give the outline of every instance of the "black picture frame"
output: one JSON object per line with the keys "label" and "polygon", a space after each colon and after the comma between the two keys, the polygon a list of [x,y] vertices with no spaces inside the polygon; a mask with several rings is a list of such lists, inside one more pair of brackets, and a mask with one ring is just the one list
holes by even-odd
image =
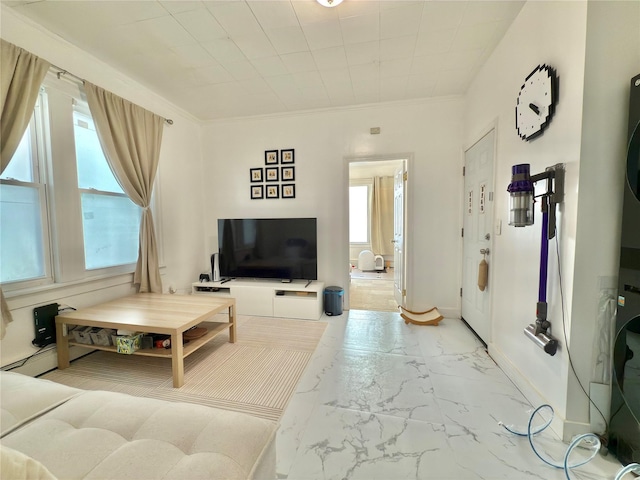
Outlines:
{"label": "black picture frame", "polygon": [[266,182],[275,182],[279,181],[279,168],[277,167],[266,167],[265,170],[265,178]]}
{"label": "black picture frame", "polygon": [[281,164],[293,164],[295,161],[295,149],[283,149],[281,150],[280,151],[280,156]]}
{"label": "black picture frame", "polygon": [[279,162],[279,151],[277,150],[267,150],[269,151],[265,151],[265,165],[277,165]]}
{"label": "black picture frame", "polygon": [[291,183],[293,184],[282,184],[282,198],[295,198],[295,184]]}
{"label": "black picture frame", "polygon": [[262,185],[251,185],[250,194],[251,192],[251,199],[263,199],[264,197],[264,186]]}
{"label": "black picture frame", "polygon": [[294,181],[295,179],[295,168],[296,167],[292,166],[283,167],[285,166],[281,167],[281,173],[280,177],[282,181]]}
{"label": "black picture frame", "polygon": [[250,171],[250,181],[253,183],[258,182],[262,182],[263,180],[263,168],[251,168]]}
{"label": "black picture frame", "polygon": [[269,199],[276,199],[280,198],[279,185],[275,184],[277,185],[267,185],[266,188],[266,198]]}

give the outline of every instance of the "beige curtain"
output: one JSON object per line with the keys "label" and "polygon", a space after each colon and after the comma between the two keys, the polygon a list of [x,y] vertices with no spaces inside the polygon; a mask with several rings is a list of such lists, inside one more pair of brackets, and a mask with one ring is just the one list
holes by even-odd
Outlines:
{"label": "beige curtain", "polygon": [[372,236],[372,246],[374,253],[382,255],[389,255],[393,254],[393,246],[392,242],[393,238],[394,216],[394,182],[393,177],[374,177],[372,196]]}
{"label": "beige curtain", "polygon": [[101,145],[111,169],[124,191],[132,201],[143,208],[141,219],[139,253],[133,283],[139,286],[139,292],[162,292],[162,288],[158,260],[158,251],[150,206],[153,184],[157,170],[164,123],[164,119],[130,102],[85,81],[85,88],[88,102]]}
{"label": "beige curtain", "polygon": [[[4,172],[15,152],[30,121],[37,98],[40,86],[51,64],[26,51],[0,38],[0,174]],[[0,310],[2,319],[0,330],[0,339],[5,337],[7,323],[12,322],[12,316],[7,304],[3,293],[0,288]]]}
{"label": "beige curtain", "polygon": [[31,119],[41,84],[51,64],[34,55],[4,40],[0,40],[0,62],[2,66],[0,70],[0,107],[1,111],[0,124],[0,136],[1,140],[0,157],[1,171],[5,170],[11,159]]}

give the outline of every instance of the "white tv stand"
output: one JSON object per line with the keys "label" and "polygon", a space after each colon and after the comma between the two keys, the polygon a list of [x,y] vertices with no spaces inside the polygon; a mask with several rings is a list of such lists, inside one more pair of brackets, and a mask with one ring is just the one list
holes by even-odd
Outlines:
{"label": "white tv stand", "polygon": [[308,280],[294,280],[287,283],[274,280],[252,279],[237,279],[225,282],[192,282],[192,294],[235,297],[237,314],[316,320],[320,318],[323,312],[323,301],[324,283],[314,280],[308,284]]}

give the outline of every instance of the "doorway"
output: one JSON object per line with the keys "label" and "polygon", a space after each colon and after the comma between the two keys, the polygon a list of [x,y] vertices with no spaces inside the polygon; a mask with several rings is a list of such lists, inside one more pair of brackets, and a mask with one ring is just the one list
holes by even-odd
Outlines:
{"label": "doorway", "polygon": [[349,161],[349,256],[350,262],[349,309],[377,311],[398,311],[398,305],[403,305],[406,294],[405,275],[404,236],[406,212],[406,183],[407,159],[364,159]]}

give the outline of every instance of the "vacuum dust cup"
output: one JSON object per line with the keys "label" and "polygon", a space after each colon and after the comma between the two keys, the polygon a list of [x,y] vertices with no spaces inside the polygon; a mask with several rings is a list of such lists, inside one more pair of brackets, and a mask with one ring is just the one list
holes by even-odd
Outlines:
{"label": "vacuum dust cup", "polygon": [[512,166],[512,180],[507,189],[510,194],[510,208],[509,225],[520,227],[533,225],[534,221],[533,199],[534,195],[534,185],[530,178],[530,164],[520,164]]}

